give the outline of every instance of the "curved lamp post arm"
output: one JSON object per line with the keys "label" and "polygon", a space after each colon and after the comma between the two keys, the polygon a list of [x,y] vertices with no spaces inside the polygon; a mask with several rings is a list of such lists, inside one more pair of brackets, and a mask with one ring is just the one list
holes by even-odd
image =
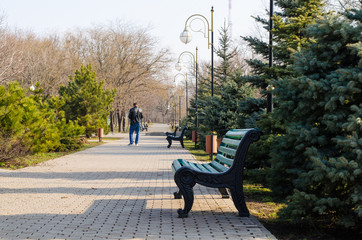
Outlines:
{"label": "curved lamp post arm", "polygon": [[180,62],[180,61],[184,55],[188,55],[191,56],[192,59],[194,64],[196,63],[195,57],[192,53],[188,51],[185,51],[181,53],[178,58],[178,62]]}
{"label": "curved lamp post arm", "polygon": [[[211,45],[210,38],[210,34],[211,30],[209,22],[203,15],[199,14],[194,14],[187,19],[185,23],[185,27],[184,31],[189,31],[186,29],[189,29],[193,31],[194,32],[199,32],[203,34],[205,39],[207,37],[209,46]],[[198,29],[193,29],[192,26],[192,22],[196,20],[200,20],[203,24],[204,26],[203,30],[202,28]],[[191,39],[190,40],[191,42]]]}
{"label": "curved lamp post arm", "polygon": [[184,79],[186,79],[185,75],[181,73],[177,73],[174,77],[174,82],[176,82],[176,78],[179,76],[183,76]]}
{"label": "curved lamp post arm", "polygon": [[[199,32],[203,34],[205,39],[206,37],[208,40],[208,48],[212,47],[213,45],[213,41],[210,37],[210,33],[213,34],[213,13],[214,11],[212,6],[211,13],[211,27],[207,18],[200,14],[194,14],[192,15],[186,20],[185,25],[184,31],[180,34],[180,38],[182,42],[186,44],[192,41],[192,37],[188,30],[189,29],[194,32]],[[204,25],[204,27],[199,29],[193,29],[192,26],[192,22],[196,20],[200,20]]]}
{"label": "curved lamp post arm", "polygon": [[[176,74],[174,78],[174,82],[176,82],[176,80],[177,76],[181,75],[185,80],[186,88],[186,96],[185,101],[186,99],[186,106],[185,104],[186,109],[186,113],[188,116],[188,85],[187,72],[184,74],[180,73]],[[180,117],[181,115],[181,106],[180,108]],[[181,105],[181,99],[180,101],[180,107]],[[176,91],[177,93],[177,88]],[[179,97],[181,97],[180,95]]]}
{"label": "curved lamp post arm", "polygon": [[182,52],[179,56],[178,58],[178,62],[176,63],[175,67],[177,71],[181,71],[182,67],[183,67],[181,61],[183,56],[187,55],[191,57],[192,61],[193,64],[195,69],[196,69],[197,61],[197,46],[196,49],[196,59],[194,55],[194,54],[190,53],[192,52],[186,51]]}

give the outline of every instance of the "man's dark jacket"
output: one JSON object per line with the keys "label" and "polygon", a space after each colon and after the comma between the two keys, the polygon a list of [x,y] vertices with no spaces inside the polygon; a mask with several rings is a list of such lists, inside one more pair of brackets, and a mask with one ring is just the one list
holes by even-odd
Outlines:
{"label": "man's dark jacket", "polygon": [[130,109],[128,117],[130,119],[131,125],[134,125],[136,123],[141,123],[141,122],[143,118],[142,109],[137,107],[134,107]]}

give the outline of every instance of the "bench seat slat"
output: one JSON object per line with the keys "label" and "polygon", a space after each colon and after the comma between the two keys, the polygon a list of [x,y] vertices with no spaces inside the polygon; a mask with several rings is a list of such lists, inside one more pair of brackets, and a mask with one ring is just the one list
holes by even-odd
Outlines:
{"label": "bench seat slat", "polygon": [[190,162],[186,160],[180,159],[181,165],[184,166],[188,166],[194,169],[195,170],[200,171],[200,170],[196,165],[195,163]]}
{"label": "bench seat slat", "polygon": [[235,148],[239,146],[240,140],[237,140],[225,138],[222,140],[222,144],[223,143],[227,145],[234,146]]}
{"label": "bench seat slat", "polygon": [[175,172],[178,171],[176,170],[182,167],[179,161],[182,159],[178,159],[174,161],[172,165],[174,173]]}
{"label": "bench seat slat", "polygon": [[232,129],[234,130],[229,130],[226,134],[225,136],[229,138],[238,139],[240,139],[250,130],[252,129]]}
{"label": "bench seat slat", "polygon": [[194,163],[195,165],[199,170],[199,171],[204,172],[218,173],[218,171],[213,168],[208,165],[210,164],[202,164]]}
{"label": "bench seat slat", "polygon": [[200,164],[188,162],[187,160],[179,159],[178,159],[173,162],[172,167],[173,172],[175,172],[180,168],[184,166],[187,166],[199,171],[204,172],[217,173],[221,172],[219,171],[208,164]]}
{"label": "bench seat slat", "polygon": [[224,164],[228,165],[230,167],[233,163],[233,159],[229,158],[226,157],[220,154],[219,153],[216,157],[216,159]]}
{"label": "bench seat slat", "polygon": [[210,164],[195,164],[200,170],[202,172],[217,173],[219,172],[213,168],[208,165]]}
{"label": "bench seat slat", "polygon": [[223,153],[221,154],[225,154],[231,156],[235,156],[236,153],[236,149],[228,148],[224,146],[220,146],[218,150],[218,152]]}
{"label": "bench seat slat", "polygon": [[209,164],[216,169],[221,172],[224,172],[228,170],[230,168],[228,168],[214,160],[214,161]]}
{"label": "bench seat slat", "polygon": [[214,173],[218,173],[221,172],[211,166],[209,165],[211,164],[202,164],[204,168],[206,168],[209,172]]}

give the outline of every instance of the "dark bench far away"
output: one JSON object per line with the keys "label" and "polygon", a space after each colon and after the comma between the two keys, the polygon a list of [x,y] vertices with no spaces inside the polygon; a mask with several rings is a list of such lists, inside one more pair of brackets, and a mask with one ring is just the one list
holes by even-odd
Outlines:
{"label": "dark bench far away", "polygon": [[172,169],[174,173],[174,179],[178,187],[179,191],[174,193],[174,198],[179,199],[183,196],[184,200],[184,209],[178,209],[178,217],[183,218],[188,217],[188,214],[193,205],[194,197],[193,188],[196,183],[209,187],[218,188],[223,197],[229,197],[226,188],[230,191],[233,202],[239,213],[239,216],[245,217],[249,217],[250,214],[245,203],[243,191],[243,169],[248,149],[251,143],[257,141],[260,137],[260,132],[255,129],[234,129],[228,131],[224,137],[218,150],[218,153],[215,160],[206,164],[195,163],[180,159],[175,160],[172,164]]}
{"label": "dark bench far away", "polygon": [[178,128],[178,126],[175,126],[175,128],[174,132],[168,132],[164,133],[167,135],[165,136],[172,135],[176,135]]}
{"label": "dark bench far away", "polygon": [[176,133],[173,135],[167,135],[166,141],[167,140],[169,144],[167,147],[170,148],[171,144],[172,146],[172,141],[179,141],[182,147],[183,148],[184,148],[184,144],[183,141],[185,132],[187,128],[188,127],[183,127],[183,128],[180,135],[178,136],[177,137]]}

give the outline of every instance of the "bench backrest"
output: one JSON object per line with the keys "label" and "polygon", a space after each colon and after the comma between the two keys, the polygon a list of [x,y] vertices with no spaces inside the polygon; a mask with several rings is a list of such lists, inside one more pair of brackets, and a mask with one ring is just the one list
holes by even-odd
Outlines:
{"label": "bench backrest", "polygon": [[187,127],[183,127],[182,132],[181,130],[181,135],[179,135],[183,137],[185,133],[185,132],[187,129]]}
{"label": "bench backrest", "polygon": [[232,168],[240,168],[242,170],[248,149],[251,143],[258,140],[260,136],[259,130],[253,129],[232,129],[227,132],[224,137],[221,143],[215,160],[209,164],[220,172],[224,172]]}

